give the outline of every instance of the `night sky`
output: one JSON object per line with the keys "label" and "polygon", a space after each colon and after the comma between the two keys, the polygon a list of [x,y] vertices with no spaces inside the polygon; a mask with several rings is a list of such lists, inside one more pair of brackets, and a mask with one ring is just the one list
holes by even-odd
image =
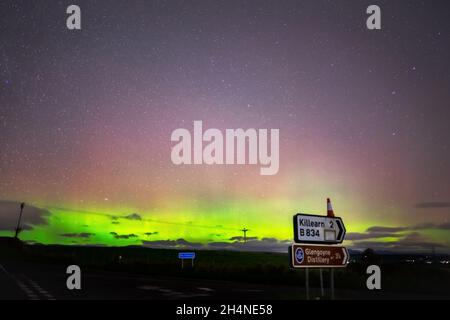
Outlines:
{"label": "night sky", "polygon": [[[26,202],[22,239],[44,243],[126,245],[135,244],[166,247],[191,246],[285,251],[292,240],[292,215],[298,212],[326,214],[326,198],[331,197],[336,215],[341,216],[347,226],[349,247],[397,250],[450,252],[450,3],[446,1],[243,1],[174,1],[137,0],[127,1],[2,1],[0,10],[0,235],[11,235],[17,220],[18,202]],[[202,120],[205,128],[280,128],[280,169],[277,175],[261,176],[255,165],[175,166],[171,160],[171,132],[179,127],[193,130],[193,120]],[[382,30],[369,31],[366,27],[366,7],[377,3],[382,9]],[[72,3],[82,7],[82,31],[66,29],[66,9]],[[249,243],[240,243],[243,227],[249,228]]]}

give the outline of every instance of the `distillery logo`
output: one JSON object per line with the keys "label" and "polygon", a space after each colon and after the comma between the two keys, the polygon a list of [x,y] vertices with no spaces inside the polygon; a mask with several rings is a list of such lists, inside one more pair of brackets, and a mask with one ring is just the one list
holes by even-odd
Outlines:
{"label": "distillery logo", "polygon": [[260,165],[260,175],[274,175],[278,173],[279,169],[279,129],[256,129],[252,128],[246,129],[226,129],[224,133],[220,129],[210,128],[204,131],[202,121],[194,121],[193,126],[193,135],[188,129],[180,128],[173,131],[171,137],[171,141],[177,143],[172,147],[171,156],[172,163],[176,165],[189,165],[193,164],[198,165],[204,164],[209,165],[242,165],[246,164],[251,165]]}

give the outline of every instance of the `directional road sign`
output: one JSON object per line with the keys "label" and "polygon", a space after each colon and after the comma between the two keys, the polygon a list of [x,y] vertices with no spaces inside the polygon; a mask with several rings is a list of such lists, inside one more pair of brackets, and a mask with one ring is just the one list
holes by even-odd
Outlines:
{"label": "directional road sign", "polygon": [[347,249],[341,246],[327,246],[309,245],[293,244],[289,249],[290,263],[293,268],[319,268],[342,267],[346,267],[349,259],[349,255]]}
{"label": "directional road sign", "polygon": [[315,215],[301,214],[296,214],[293,219],[294,221],[294,242],[299,243],[335,244],[342,243],[346,234],[346,230],[343,222],[340,217],[331,217]]}

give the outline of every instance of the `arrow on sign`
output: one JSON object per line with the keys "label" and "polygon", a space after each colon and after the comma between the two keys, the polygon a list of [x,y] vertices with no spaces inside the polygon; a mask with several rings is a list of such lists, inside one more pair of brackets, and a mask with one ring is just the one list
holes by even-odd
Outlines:
{"label": "arrow on sign", "polygon": [[343,241],[346,231],[341,218],[337,218],[339,219],[336,219],[336,224],[338,225],[338,229],[339,231],[337,237],[337,239],[341,239],[341,243]]}

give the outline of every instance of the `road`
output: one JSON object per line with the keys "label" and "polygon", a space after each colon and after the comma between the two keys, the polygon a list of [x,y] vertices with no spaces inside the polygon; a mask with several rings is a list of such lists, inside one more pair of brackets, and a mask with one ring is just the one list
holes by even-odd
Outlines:
{"label": "road", "polygon": [[[0,300],[91,300],[100,299],[113,300],[117,299],[124,300],[206,300],[216,301],[237,300],[256,300],[301,299],[305,297],[305,288],[300,286],[266,285],[254,283],[233,282],[217,280],[201,279],[192,279],[175,277],[132,274],[121,272],[113,272],[89,269],[81,266],[81,290],[69,290],[65,284],[69,275],[65,273],[67,266],[57,265],[47,265],[42,263],[32,262],[20,258],[16,255],[6,255],[4,250],[0,250]],[[443,297],[427,294],[419,294],[410,292],[392,293],[381,290],[343,290],[336,287],[336,299],[430,299]],[[320,292],[319,288],[311,288],[311,299],[317,299]]]}
{"label": "road", "polygon": [[16,259],[0,256],[0,300],[48,300],[99,299],[167,300],[188,299],[214,300],[245,299],[255,300],[287,298],[289,294],[296,295],[301,294],[301,288],[281,286],[273,286],[200,279],[190,279],[170,277],[139,275],[135,275],[124,273],[90,270],[81,266],[81,290],[68,290],[66,284],[67,276],[66,267],[40,264],[20,261]]}

